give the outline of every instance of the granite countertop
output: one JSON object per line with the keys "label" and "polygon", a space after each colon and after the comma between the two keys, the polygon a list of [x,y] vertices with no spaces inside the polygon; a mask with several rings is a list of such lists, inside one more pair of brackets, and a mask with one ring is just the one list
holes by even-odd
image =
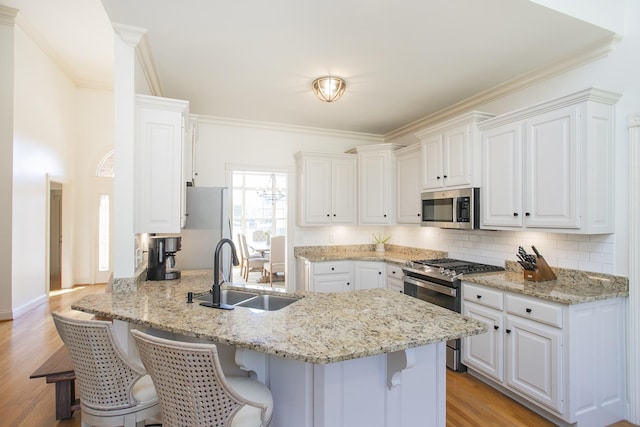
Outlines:
{"label": "granite countertop", "polygon": [[578,304],[593,301],[619,297],[629,297],[628,278],[606,274],[556,268],[551,268],[557,276],[556,280],[540,282],[536,282],[524,280],[522,269],[516,262],[506,261],[506,271],[500,272],[468,275],[463,277],[463,281],[539,298],[564,304]]}
{"label": "granite countertop", "polygon": [[134,289],[114,289],[113,293],[86,296],[72,304],[73,309],[158,329],[315,364],[324,364],[370,356],[483,333],[487,330],[484,324],[445,309],[387,289],[376,289],[327,294],[299,292],[290,295],[299,296],[300,300],[278,311],[261,311],[238,307],[231,311],[219,310],[186,303],[187,292],[206,293],[212,284],[212,272],[208,270],[196,271],[183,271],[181,279],[171,281],[143,282]]}
{"label": "granite countertop", "polygon": [[418,259],[427,259],[446,258],[447,252],[424,249],[421,249],[387,244],[385,252],[379,252],[375,251],[375,245],[321,246],[299,247],[294,248],[294,253],[297,258],[312,262],[339,261],[369,261],[393,263],[403,265],[408,261],[412,261]]}

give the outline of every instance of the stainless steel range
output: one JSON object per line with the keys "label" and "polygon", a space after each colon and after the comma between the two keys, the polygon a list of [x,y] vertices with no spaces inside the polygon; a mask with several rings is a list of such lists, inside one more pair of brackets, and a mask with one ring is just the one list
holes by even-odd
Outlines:
{"label": "stainless steel range", "polygon": [[[489,272],[502,271],[502,267],[446,258],[442,259],[435,259],[408,261],[403,269],[404,273],[404,293],[406,294],[459,313],[461,312],[461,279],[463,275]],[[465,371],[466,367],[460,362],[460,339],[447,341],[447,367],[455,371]]]}

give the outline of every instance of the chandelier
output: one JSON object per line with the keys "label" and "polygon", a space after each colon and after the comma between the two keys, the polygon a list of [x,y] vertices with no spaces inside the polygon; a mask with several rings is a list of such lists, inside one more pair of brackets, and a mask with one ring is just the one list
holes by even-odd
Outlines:
{"label": "chandelier", "polygon": [[258,196],[262,198],[267,201],[278,201],[282,199],[286,196],[282,189],[278,188],[276,184],[276,179],[275,174],[271,174],[266,187],[258,190],[257,192]]}

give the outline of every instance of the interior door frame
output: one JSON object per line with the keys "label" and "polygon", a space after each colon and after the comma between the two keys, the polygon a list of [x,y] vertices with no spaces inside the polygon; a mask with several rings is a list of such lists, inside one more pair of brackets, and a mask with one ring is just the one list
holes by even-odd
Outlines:
{"label": "interior door frame", "polygon": [[65,263],[71,260],[65,259],[72,253],[68,249],[71,242],[67,241],[64,236],[68,235],[68,229],[70,224],[68,224],[69,207],[68,198],[65,194],[69,195],[68,188],[68,182],[62,177],[47,174],[45,175],[46,185],[46,205],[45,220],[46,224],[45,247],[45,266],[44,291],[47,296],[50,292],[51,256],[50,246],[51,236],[51,190],[62,190],[61,208],[60,229],[61,240],[60,247],[60,262],[61,290],[71,286],[65,286],[65,277],[71,277]]}

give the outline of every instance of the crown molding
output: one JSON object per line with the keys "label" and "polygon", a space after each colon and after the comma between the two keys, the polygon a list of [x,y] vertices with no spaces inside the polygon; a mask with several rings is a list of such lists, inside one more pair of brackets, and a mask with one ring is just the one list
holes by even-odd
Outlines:
{"label": "crown molding", "polygon": [[16,20],[19,10],[2,5],[0,5],[0,24],[3,25],[11,26],[15,25]]}
{"label": "crown molding", "polygon": [[375,143],[384,143],[384,137],[381,135],[356,132],[336,130],[312,127],[274,123],[239,119],[233,119],[220,117],[192,114],[189,119],[201,123],[260,129],[265,130],[280,131],[302,133],[326,136],[347,138],[353,140],[360,140]]}
{"label": "crown molding", "polygon": [[165,96],[164,92],[153,55],[146,29],[117,23],[112,23],[114,30],[128,46],[133,47],[142,70],[145,79],[150,89],[152,95],[161,97]]}
{"label": "crown molding", "polygon": [[640,113],[636,113],[636,114],[631,115],[628,120],[628,128],[640,127]]}
{"label": "crown molding", "polygon": [[607,56],[621,39],[620,35],[614,34],[577,52],[570,57],[542,66],[504,82],[418,120],[412,122],[398,129],[384,135],[385,140],[396,138],[422,129],[470,110],[476,109],[485,104],[504,97],[592,62]]}

